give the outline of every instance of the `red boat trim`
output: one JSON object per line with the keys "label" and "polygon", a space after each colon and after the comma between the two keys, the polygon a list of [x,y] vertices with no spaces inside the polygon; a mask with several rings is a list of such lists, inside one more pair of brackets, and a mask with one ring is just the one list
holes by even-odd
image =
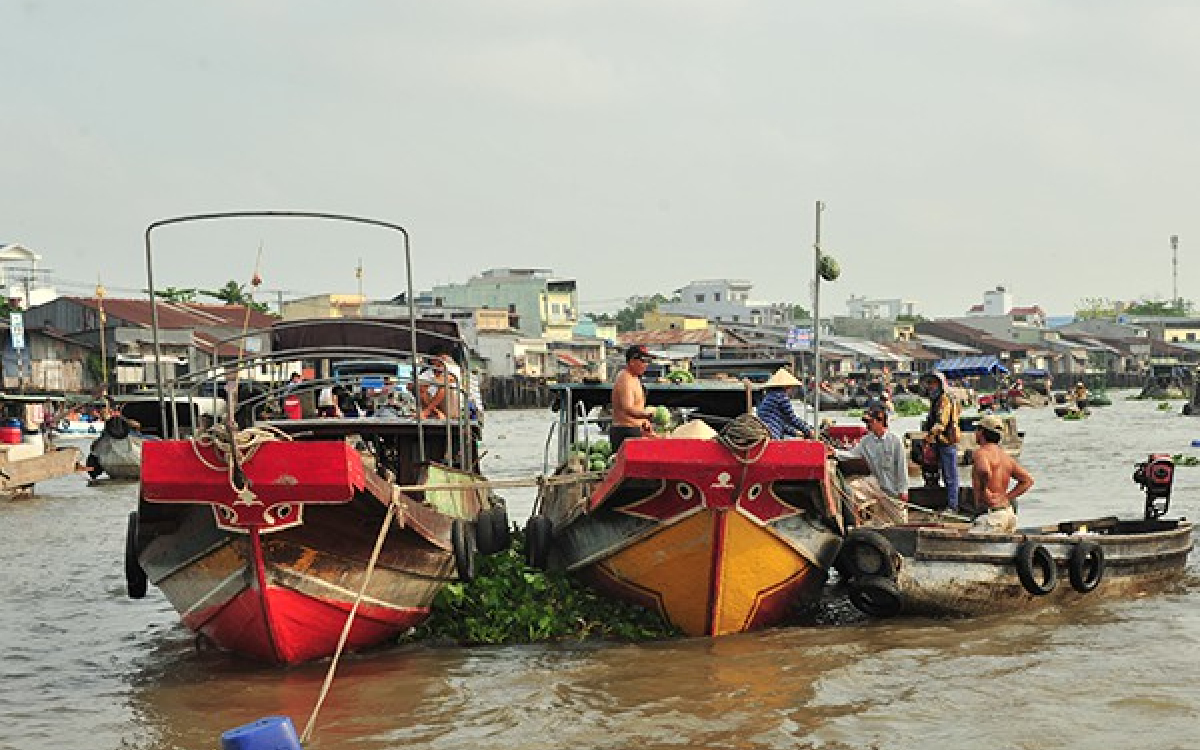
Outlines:
{"label": "red boat trim", "polygon": [[721,587],[723,583],[722,574],[726,549],[725,540],[726,535],[727,513],[724,509],[713,509],[713,546],[712,567],[709,580],[710,586],[708,597],[706,630],[708,634],[713,634],[717,625],[716,619]]}
{"label": "red boat trim", "polygon": [[257,597],[263,618],[263,628],[271,650],[277,659],[282,658],[278,647],[276,635],[272,626],[273,620],[267,594],[268,589],[265,562],[259,531],[257,528],[251,528],[250,533],[252,553],[258,587]]}

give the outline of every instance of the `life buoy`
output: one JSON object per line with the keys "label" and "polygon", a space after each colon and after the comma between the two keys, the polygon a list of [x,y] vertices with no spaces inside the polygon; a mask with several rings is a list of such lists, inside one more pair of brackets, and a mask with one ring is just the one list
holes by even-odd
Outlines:
{"label": "life buoy", "polygon": [[139,553],[138,530],[138,511],[131,511],[128,518],[125,557],[124,563],[128,597],[134,599],[140,599],[146,596],[148,582],[147,575],[142,567],[138,558]]}
{"label": "life buoy", "polygon": [[846,569],[852,573],[851,577],[880,577],[890,579],[896,574],[895,549],[885,536],[875,530],[861,527],[852,529],[847,535],[839,556],[844,555]]}
{"label": "life buoy", "polygon": [[669,381],[676,384],[689,383],[695,383],[695,377],[691,372],[684,370],[672,370],[666,374],[665,378]]}
{"label": "life buoy", "polygon": [[471,532],[467,522],[463,519],[455,518],[452,523],[451,534],[451,541],[455,562],[456,572],[460,581],[469,582],[475,578],[475,552],[476,548],[474,536]]}
{"label": "life buoy", "polygon": [[528,522],[525,529],[526,561],[529,566],[538,569],[545,570],[547,566],[551,540],[552,524],[548,517],[539,514],[531,517]]}
{"label": "life buoy", "polygon": [[1075,590],[1081,593],[1088,593],[1094,590],[1103,579],[1106,568],[1106,561],[1103,549],[1100,545],[1094,542],[1085,540],[1075,546],[1068,560],[1068,570],[1070,583]]}
{"label": "life buoy", "polygon": [[879,576],[869,576],[856,579],[851,583],[849,597],[852,604],[865,614],[876,617],[891,617],[900,613],[903,607],[903,598],[896,581]]}
{"label": "life buoy", "polygon": [[1058,580],[1056,562],[1047,548],[1031,540],[1027,540],[1018,547],[1015,559],[1015,564],[1020,581],[1027,591],[1035,596],[1043,596],[1052,592],[1056,587]]}

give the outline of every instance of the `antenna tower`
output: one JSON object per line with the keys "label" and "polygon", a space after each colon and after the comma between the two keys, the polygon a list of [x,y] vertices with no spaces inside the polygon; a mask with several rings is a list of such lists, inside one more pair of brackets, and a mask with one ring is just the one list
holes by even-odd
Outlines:
{"label": "antenna tower", "polygon": [[1180,306],[1180,299],[1178,293],[1178,235],[1170,235],[1170,243],[1172,250],[1173,282],[1173,301],[1177,308]]}

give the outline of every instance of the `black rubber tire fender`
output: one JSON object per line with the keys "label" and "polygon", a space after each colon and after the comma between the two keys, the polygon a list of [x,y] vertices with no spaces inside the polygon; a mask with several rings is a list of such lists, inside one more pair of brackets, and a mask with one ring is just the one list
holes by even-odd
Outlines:
{"label": "black rubber tire fender", "polygon": [[1099,544],[1085,539],[1074,547],[1068,560],[1068,572],[1071,585],[1078,593],[1089,593],[1095,589],[1103,579],[1106,569],[1106,562],[1104,550]]}
{"label": "black rubber tire fender", "polygon": [[142,567],[138,558],[139,553],[138,528],[139,522],[138,511],[130,511],[128,519],[124,562],[127,592],[128,597],[132,599],[139,599],[144,598],[147,592],[148,582],[147,574]]}
{"label": "black rubber tire fender", "polygon": [[85,464],[87,468],[87,473],[91,479],[97,479],[104,470],[98,458],[93,454],[89,454]]}
{"label": "black rubber tire fender", "polygon": [[1014,560],[1019,579],[1026,590],[1034,596],[1044,596],[1054,591],[1058,582],[1057,566],[1052,555],[1046,547],[1032,540],[1027,540],[1019,546]]}
{"label": "black rubber tire fender", "polygon": [[865,577],[880,577],[890,579],[896,575],[895,549],[885,536],[874,529],[859,527],[849,531],[843,544],[842,550],[838,555],[845,555],[845,562],[848,570],[852,571],[852,578]]}
{"label": "black rubber tire fender", "polygon": [[487,508],[480,511],[475,520],[475,535],[479,553],[485,555],[492,555],[499,551],[494,533],[494,524],[492,520],[493,508]]}
{"label": "black rubber tire fender", "polygon": [[456,573],[460,581],[469,582],[475,579],[475,557],[476,547],[475,538],[470,525],[465,519],[457,518],[452,521],[451,537]]}
{"label": "black rubber tire fender", "polygon": [[115,415],[108,418],[105,423],[103,428],[103,432],[113,439],[118,440],[124,439],[128,437],[130,433],[130,426],[126,419],[120,415]]}
{"label": "black rubber tire fender", "polygon": [[853,580],[850,586],[849,599],[856,608],[869,616],[885,618],[898,615],[903,610],[903,596],[896,582],[891,579],[878,576],[867,576]]}
{"label": "black rubber tire fender", "polygon": [[526,561],[529,566],[533,568],[543,570],[547,568],[552,529],[552,523],[548,517],[539,514],[530,517],[525,529]]}
{"label": "black rubber tire fender", "polygon": [[495,552],[498,553],[510,549],[512,542],[512,534],[506,507],[501,504],[492,506],[490,517],[492,535],[496,546]]}

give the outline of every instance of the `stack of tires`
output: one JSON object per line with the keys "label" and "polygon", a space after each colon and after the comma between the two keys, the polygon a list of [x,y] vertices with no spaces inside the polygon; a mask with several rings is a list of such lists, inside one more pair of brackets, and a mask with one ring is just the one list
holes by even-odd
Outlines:
{"label": "stack of tires", "polygon": [[900,557],[889,540],[878,531],[870,528],[856,527],[848,532],[834,564],[843,583],[847,586],[850,601],[860,611],[874,617],[893,617],[903,610],[903,598],[896,581]]}
{"label": "stack of tires", "polygon": [[493,497],[491,507],[481,510],[473,524],[465,519],[454,519],[451,531],[451,538],[457,575],[461,581],[468,582],[475,578],[475,553],[487,555],[497,554],[508,549],[511,545],[511,531],[505,505],[501,499]]}

